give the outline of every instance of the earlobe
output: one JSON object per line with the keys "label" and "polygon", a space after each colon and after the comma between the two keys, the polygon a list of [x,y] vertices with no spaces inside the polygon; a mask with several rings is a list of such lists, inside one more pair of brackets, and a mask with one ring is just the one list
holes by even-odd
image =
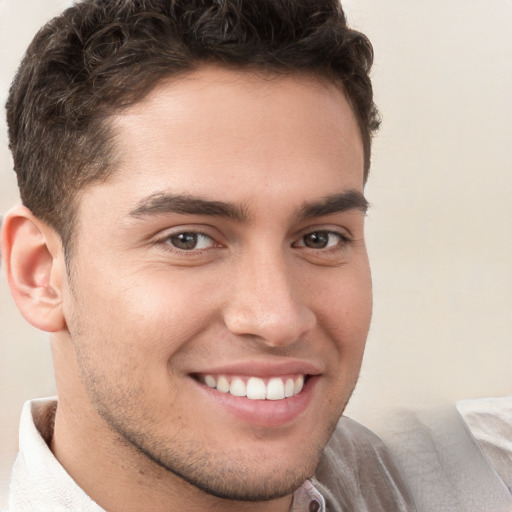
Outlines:
{"label": "earlobe", "polygon": [[27,321],[37,328],[47,332],[56,332],[65,328],[65,322],[62,309],[62,285],[65,281],[65,268],[62,247],[60,243],[60,239],[54,230],[38,219],[26,207],[18,206],[11,210],[4,219],[2,229],[2,256],[11,292],[20,311]]}

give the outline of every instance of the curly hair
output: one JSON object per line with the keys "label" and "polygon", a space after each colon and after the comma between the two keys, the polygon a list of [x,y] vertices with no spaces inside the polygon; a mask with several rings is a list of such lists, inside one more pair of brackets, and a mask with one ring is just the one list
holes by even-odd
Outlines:
{"label": "curly hair", "polygon": [[82,0],[46,24],[37,34],[27,50],[11,87],[6,106],[10,145],[23,204],[60,234],[65,248],[70,243],[76,214],[76,202],[80,190],[92,183],[106,179],[115,168],[113,153],[113,137],[108,127],[108,118],[120,110],[142,100],[162,79],[190,72],[206,63],[214,63],[239,69],[254,68],[276,73],[308,72],[335,82],[343,88],[359,123],[365,155],[365,180],[369,172],[372,135],[379,127],[379,115],[373,101],[372,87],[369,75],[373,60],[373,49],[366,36],[348,27],[343,9],[337,0]]}

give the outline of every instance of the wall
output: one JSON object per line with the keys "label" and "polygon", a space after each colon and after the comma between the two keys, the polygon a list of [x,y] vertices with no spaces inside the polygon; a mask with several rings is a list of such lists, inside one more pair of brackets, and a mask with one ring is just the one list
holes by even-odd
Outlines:
{"label": "wall", "polygon": [[[375,45],[374,84],[384,123],[375,145],[372,173],[366,193],[372,205],[368,218],[367,235],[373,270],[375,303],[374,317],[360,382],[347,412],[377,428],[382,408],[434,403],[441,400],[512,393],[510,362],[512,358],[512,161],[510,92],[512,87],[512,0],[433,0],[427,2],[364,0],[351,0],[344,3],[352,24],[367,33]],[[3,484],[16,449],[16,430],[21,404],[25,399],[55,393],[47,337],[27,326],[14,307],[3,275],[0,282],[0,400],[3,415],[0,424],[0,488]],[[7,88],[20,57],[37,27],[69,2],[53,0],[0,0],[0,102],[5,102]],[[7,145],[3,112],[0,122],[0,213],[18,201]]]}
{"label": "wall", "polygon": [[367,194],[373,205],[369,215],[367,234],[373,268],[375,309],[363,373],[349,412],[371,423],[372,410],[380,404],[414,404],[511,393],[512,307],[512,137],[510,92],[512,88],[512,2],[508,0],[434,0],[429,2],[356,0],[345,2],[352,24],[363,29],[373,41],[376,53],[374,84],[384,123],[375,145],[373,166]]}

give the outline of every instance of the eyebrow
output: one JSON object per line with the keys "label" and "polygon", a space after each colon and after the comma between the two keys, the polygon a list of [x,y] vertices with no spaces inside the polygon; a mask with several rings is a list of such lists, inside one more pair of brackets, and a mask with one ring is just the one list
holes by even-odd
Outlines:
{"label": "eyebrow", "polygon": [[137,218],[166,214],[204,215],[229,218],[240,222],[247,221],[249,216],[244,206],[217,201],[213,201],[187,195],[178,195],[162,193],[156,193],[144,199],[130,212],[130,216]]}
{"label": "eyebrow", "polygon": [[[141,218],[169,214],[202,215],[228,218],[240,222],[248,222],[250,216],[245,206],[217,201],[208,200],[188,195],[160,193],[155,193],[139,202],[130,213],[130,217]],[[361,192],[352,189],[338,194],[334,194],[315,201],[305,203],[296,211],[295,215],[299,220],[303,220],[353,210],[358,210],[366,214],[369,204]]]}
{"label": "eyebrow", "polygon": [[297,215],[298,219],[302,220],[334,214],[352,210],[358,210],[365,214],[370,206],[368,202],[362,193],[356,190],[351,189],[341,193],[328,196],[312,202],[307,202],[298,210]]}

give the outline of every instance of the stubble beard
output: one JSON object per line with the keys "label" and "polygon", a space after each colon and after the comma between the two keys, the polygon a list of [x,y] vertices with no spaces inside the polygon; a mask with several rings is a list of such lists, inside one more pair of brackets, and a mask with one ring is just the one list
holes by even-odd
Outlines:
{"label": "stubble beard", "polygon": [[[265,502],[291,495],[314,473],[324,450],[351,395],[357,379],[337,411],[310,446],[291,446],[290,450],[302,450],[299,464],[291,466],[282,460],[269,460],[243,449],[224,451],[212,449],[204,443],[198,445],[190,435],[183,435],[187,430],[187,424],[172,425],[172,431],[158,433],[150,420],[152,413],[139,389],[130,382],[123,386],[121,376],[119,381],[98,371],[89,354],[82,351],[77,339],[81,334],[78,328],[73,338],[82,384],[96,413],[101,417],[117,442],[122,444],[125,452],[130,451],[136,455],[131,460],[139,460],[142,467],[155,469],[154,473],[162,475],[162,469],[176,477],[181,484],[185,482],[194,489],[217,498],[243,502]],[[125,369],[124,377],[131,374]]]}
{"label": "stubble beard", "polygon": [[[163,469],[203,493],[217,498],[245,502],[260,502],[269,501],[293,494],[314,472],[325,447],[336,425],[331,425],[325,434],[325,438],[311,448],[301,467],[289,468],[281,461],[256,460],[241,449],[239,453],[231,453],[228,459],[224,453],[219,454],[198,445],[194,446],[189,442],[177,439],[161,439],[146,432],[137,431],[113,417],[103,407],[96,404],[98,412],[111,430],[128,449],[134,450],[160,469]],[[265,473],[259,472],[254,468],[266,468]],[[294,447],[295,450],[303,447]],[[173,447],[179,447],[178,451]]]}
{"label": "stubble beard", "polygon": [[189,491],[193,493],[198,489],[201,493],[218,498],[244,502],[264,502],[284,497],[292,494],[314,473],[324,449],[336,426],[339,417],[333,418],[330,424],[326,425],[321,436],[310,447],[292,446],[291,450],[304,450],[300,457],[301,465],[291,465],[282,460],[266,460],[258,455],[242,449],[225,452],[216,451],[203,444],[196,444],[191,437],[181,435],[186,426],[182,425],[164,435],[155,431],[145,418],[150,417],[150,411],[145,410],[143,398],[133,388],[130,393],[125,389],[105,389],[104,380],[90,372],[82,366],[82,378],[92,404],[98,414],[113,434],[113,438],[122,444],[125,451],[136,452],[132,460],[139,460],[143,466],[155,468],[155,474],[162,474],[162,469],[176,477],[169,480],[171,486],[173,480],[183,487],[183,481],[190,485]]}

